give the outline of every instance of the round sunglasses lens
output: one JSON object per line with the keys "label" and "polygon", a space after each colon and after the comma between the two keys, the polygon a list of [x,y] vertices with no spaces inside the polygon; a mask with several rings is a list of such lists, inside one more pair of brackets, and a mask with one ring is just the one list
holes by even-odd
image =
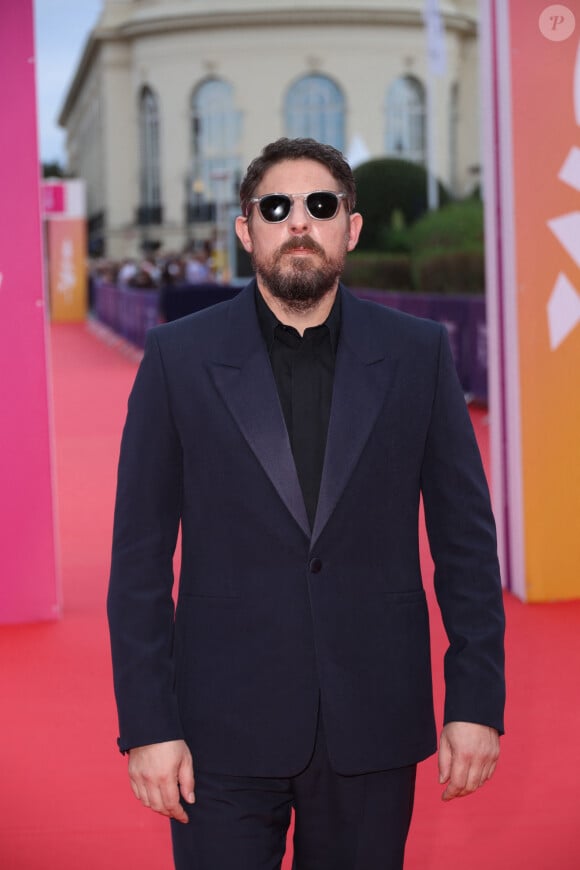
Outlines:
{"label": "round sunglasses lens", "polygon": [[280,195],[267,195],[260,200],[259,205],[261,213],[264,219],[269,222],[280,222],[286,219],[289,213],[291,204],[289,197]]}
{"label": "round sunglasses lens", "polygon": [[339,200],[337,196],[331,192],[313,192],[307,197],[306,202],[309,213],[316,219],[325,220],[333,218],[336,214],[338,208]]}

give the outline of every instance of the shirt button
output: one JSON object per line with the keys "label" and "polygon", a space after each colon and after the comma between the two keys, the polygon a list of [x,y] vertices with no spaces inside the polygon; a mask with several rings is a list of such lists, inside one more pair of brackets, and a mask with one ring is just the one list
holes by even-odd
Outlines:
{"label": "shirt button", "polygon": [[316,557],[311,560],[309,564],[309,569],[311,573],[316,574],[320,573],[322,569],[322,561]]}

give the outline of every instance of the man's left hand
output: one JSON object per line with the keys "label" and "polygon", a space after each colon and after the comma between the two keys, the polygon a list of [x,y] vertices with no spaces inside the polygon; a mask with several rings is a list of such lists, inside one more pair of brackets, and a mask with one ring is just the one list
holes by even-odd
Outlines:
{"label": "man's left hand", "polygon": [[473,793],[490,779],[495,770],[500,751],[499,733],[493,728],[473,723],[461,722],[450,722],[445,725],[441,735],[439,751],[439,764],[440,784],[448,784],[442,795],[442,800],[447,801]]}

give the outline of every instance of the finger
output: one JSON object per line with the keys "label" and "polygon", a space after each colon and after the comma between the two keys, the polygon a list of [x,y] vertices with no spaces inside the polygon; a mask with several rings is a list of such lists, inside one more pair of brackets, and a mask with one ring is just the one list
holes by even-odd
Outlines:
{"label": "finger", "polygon": [[481,774],[478,787],[482,787],[489,780],[490,776],[490,770],[491,764],[486,764],[483,768]]}
{"label": "finger", "polygon": [[484,785],[485,783],[491,779],[495,770],[497,761],[491,760],[484,764],[483,767],[481,779],[480,786]]}
{"label": "finger", "polygon": [[451,769],[452,757],[450,749],[446,742],[442,740],[440,746],[438,758],[439,776],[439,781],[441,785],[449,781]]}
{"label": "finger", "polygon": [[170,786],[159,786],[151,782],[139,781],[130,779],[131,787],[136,798],[141,802],[143,806],[167,817],[171,817],[186,824],[190,820],[179,801],[179,793],[176,782]]}
{"label": "finger", "polygon": [[130,781],[130,785],[134,795],[144,806],[149,807],[149,802],[147,784],[142,774],[132,764],[132,760],[130,757],[129,761],[128,772]]}
{"label": "finger", "polygon": [[143,805],[148,807],[153,811],[165,817],[173,817],[180,821],[188,822],[188,819],[181,806],[178,800],[175,805],[163,792],[162,789],[155,785],[149,785],[145,800],[142,800]]}
{"label": "finger", "polygon": [[176,781],[171,783],[163,784],[160,789],[159,794],[161,802],[161,808],[160,812],[183,823],[187,823],[189,819],[179,799],[179,789]]}
{"label": "finger", "polygon": [[450,800],[456,797],[461,797],[469,795],[476,791],[490,779],[496,766],[495,762],[475,763],[473,762],[467,766],[465,774],[453,771],[451,777],[449,785],[443,796],[443,800]]}
{"label": "finger", "polygon": [[478,790],[483,781],[486,781],[487,777],[484,778],[483,769],[481,765],[472,765],[469,770],[464,790],[465,795],[471,794]]}
{"label": "finger", "polygon": [[451,777],[442,795],[442,801],[449,801],[459,797],[463,796],[463,786],[454,782],[453,778]]}
{"label": "finger", "polygon": [[454,799],[464,796],[463,788],[455,785],[450,781],[442,795],[442,799],[444,802],[448,802]]}
{"label": "finger", "polygon": [[137,789],[137,795],[143,806],[144,806],[150,809],[151,805],[148,788],[143,784],[138,784]]}
{"label": "finger", "polygon": [[138,773],[133,772],[129,769],[130,782],[132,790],[137,799],[141,802],[143,806],[150,808],[153,794],[154,792],[154,784],[149,778]]}
{"label": "finger", "polygon": [[144,807],[149,808],[156,812],[166,815],[165,802],[158,784],[154,781],[144,777],[137,777],[130,780],[132,789],[134,794]]}
{"label": "finger", "polygon": [[183,807],[179,802],[176,808],[169,815],[177,821],[183,824],[189,824],[189,817]]}
{"label": "finger", "polygon": [[451,765],[447,787],[442,795],[442,799],[447,801],[464,795],[469,773],[469,765],[459,759],[454,758]]}
{"label": "finger", "polygon": [[179,788],[182,796],[186,802],[191,804],[195,803],[195,791],[194,793],[195,784],[193,766],[191,755],[181,763],[178,773]]}
{"label": "finger", "polygon": [[488,764],[486,768],[484,777],[482,777],[482,785],[493,777],[497,764],[496,760]]}

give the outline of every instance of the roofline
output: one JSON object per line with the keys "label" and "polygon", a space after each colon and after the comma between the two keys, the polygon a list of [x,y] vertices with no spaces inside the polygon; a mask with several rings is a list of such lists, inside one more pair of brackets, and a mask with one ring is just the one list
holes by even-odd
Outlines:
{"label": "roofline", "polygon": [[[306,9],[277,9],[266,12],[262,10],[228,11],[167,15],[155,15],[148,18],[133,19],[115,28],[95,27],[87,38],[82,55],[66,95],[57,119],[59,125],[64,128],[86,76],[102,44],[108,42],[129,42],[142,36],[188,30],[195,31],[232,28],[244,29],[265,27],[338,25],[389,26],[424,26],[422,13],[418,10],[388,9],[332,9],[320,6]],[[442,13],[445,30],[467,36],[475,36],[478,31],[477,17],[466,13]]]}

